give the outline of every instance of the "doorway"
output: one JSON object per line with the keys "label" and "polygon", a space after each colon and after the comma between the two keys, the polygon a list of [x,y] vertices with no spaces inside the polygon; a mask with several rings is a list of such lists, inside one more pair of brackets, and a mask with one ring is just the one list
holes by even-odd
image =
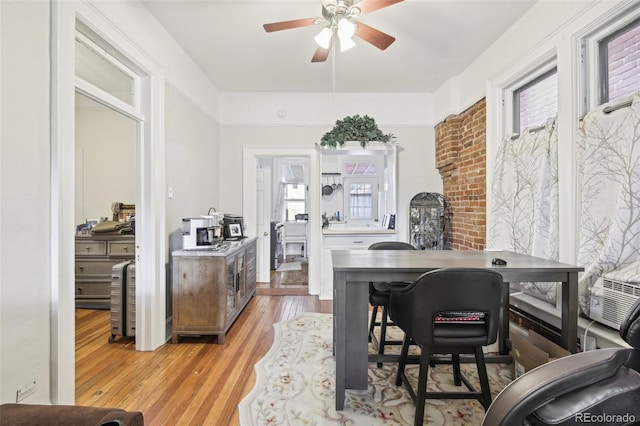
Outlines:
{"label": "doorway", "polygon": [[[314,146],[306,146],[302,147],[294,146],[289,147],[275,146],[243,146],[243,215],[248,228],[253,230],[258,222],[257,216],[258,212],[256,196],[257,191],[256,176],[260,166],[268,160],[274,164],[276,159],[293,158],[301,160],[308,166],[305,179],[306,202],[305,209],[309,219],[305,223],[308,229],[304,246],[304,255],[307,265],[306,271],[308,279],[307,294],[318,295],[320,288],[321,219],[320,208],[320,167],[319,154]],[[278,185],[273,186],[272,194],[275,199],[285,194],[279,190],[281,179],[276,177],[279,173],[276,167],[272,166],[272,181],[278,181]],[[270,283],[275,285],[279,277],[273,273],[279,273],[282,278],[284,271],[271,271]],[[282,215],[274,211],[272,219],[277,221],[286,219],[283,206]],[[287,254],[288,260],[295,261],[296,256],[303,253],[299,251]],[[258,291],[265,288],[264,284],[258,286]],[[271,202],[272,210],[276,209],[275,203]],[[295,222],[295,215],[290,218]],[[296,249],[301,250],[300,243]],[[295,291],[305,291],[304,288]],[[295,287],[291,286],[291,291]]]}
{"label": "doorway", "polygon": [[[271,156],[259,158],[256,172],[257,176],[257,212],[258,226],[257,230],[258,242],[262,239],[264,248],[262,251],[258,250],[258,270],[265,270],[258,277],[258,294],[281,295],[308,295],[309,258],[306,254],[307,247],[308,189],[308,178],[309,162],[308,158]],[[267,226],[261,226],[261,222]]]}
{"label": "doorway", "polygon": [[[136,195],[136,130],[137,122],[129,117],[76,91],[75,102],[75,206],[76,242],[75,265],[76,274],[75,289],[75,299],[76,319],[79,310],[111,310],[113,266],[134,260],[135,250],[135,213],[120,214],[117,218],[113,208],[120,205],[135,205]],[[100,227],[115,225],[117,220],[118,229],[102,233],[93,233]],[[110,323],[106,322],[103,328],[104,336],[112,336]],[[127,335],[119,325],[120,334]],[[131,304],[130,311],[135,305]]]}
{"label": "doorway", "polygon": [[[166,250],[164,194],[164,138],[162,116],[164,109],[164,78],[158,66],[150,60],[143,50],[131,44],[116,27],[88,4],[81,2],[53,2],[52,9],[51,53],[52,57],[51,135],[51,277],[53,300],[51,315],[52,331],[51,360],[52,404],[73,404],[75,391],[75,314],[75,297],[72,285],[75,280],[74,256],[75,216],[75,91],[79,90],[96,100],[113,105],[136,121],[136,235],[136,283],[138,290],[136,300],[136,350],[153,350],[166,342],[167,332],[165,309],[165,254]],[[75,62],[76,54],[77,30],[81,25],[101,36],[94,39],[100,46],[109,46],[111,52],[128,61],[134,66],[137,79],[138,102],[129,107],[123,102],[105,92],[96,92],[76,78]]]}

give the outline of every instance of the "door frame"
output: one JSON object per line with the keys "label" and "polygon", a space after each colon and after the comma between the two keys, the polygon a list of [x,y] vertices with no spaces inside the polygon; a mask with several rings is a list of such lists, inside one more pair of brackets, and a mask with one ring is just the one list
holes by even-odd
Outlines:
{"label": "door frame", "polygon": [[243,182],[242,186],[243,200],[243,215],[245,223],[248,229],[255,229],[256,225],[256,169],[259,158],[270,157],[299,157],[308,158],[309,164],[309,187],[308,191],[309,201],[308,239],[307,244],[307,254],[309,261],[309,267],[308,286],[309,294],[320,295],[320,271],[322,238],[321,203],[321,178],[320,161],[321,157],[318,147],[314,145],[308,146],[262,146],[244,145],[243,150]]}
{"label": "door frame", "polygon": [[136,213],[138,217],[136,231],[137,290],[136,295],[136,350],[154,350],[167,341],[165,256],[166,248],[165,215],[164,86],[165,82],[163,70],[141,49],[124,36],[114,25],[88,3],[59,1],[51,3],[51,209],[51,402],[55,404],[73,404],[75,400],[75,321],[74,268],[75,248],[74,238],[75,186],[75,44],[76,20],[80,20],[94,31],[142,70],[140,112],[144,120],[137,125],[136,159],[137,163]]}
{"label": "door frame", "polygon": [[[263,189],[261,193],[256,190],[256,226],[257,248],[257,278],[257,282],[270,282],[271,252],[271,202],[272,198],[271,193],[271,168],[257,168],[256,173],[256,177],[262,174],[262,178],[261,185]],[[262,215],[263,229],[257,228],[257,219]],[[255,183],[258,187],[258,182]]]}

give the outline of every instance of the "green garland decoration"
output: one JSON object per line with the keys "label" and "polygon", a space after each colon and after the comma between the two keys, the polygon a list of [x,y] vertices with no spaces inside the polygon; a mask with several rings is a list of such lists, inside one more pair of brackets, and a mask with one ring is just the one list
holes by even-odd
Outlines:
{"label": "green garland decoration", "polygon": [[394,134],[385,134],[380,131],[374,119],[366,115],[362,116],[358,115],[344,117],[342,120],[337,120],[333,129],[325,134],[321,139],[320,145],[336,148],[338,144],[341,146],[348,141],[359,141],[361,146],[365,148],[368,142],[375,141],[386,143],[395,138]]}

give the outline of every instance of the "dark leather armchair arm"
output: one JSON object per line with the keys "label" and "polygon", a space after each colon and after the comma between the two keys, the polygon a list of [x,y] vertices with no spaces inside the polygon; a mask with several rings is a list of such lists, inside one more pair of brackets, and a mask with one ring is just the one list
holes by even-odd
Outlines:
{"label": "dark leather armchair arm", "polygon": [[[591,351],[572,355],[550,362],[530,371],[505,387],[495,399],[486,414],[482,424],[488,426],[504,426],[523,425],[526,417],[537,409],[560,395],[567,395],[579,389],[592,386],[595,392],[599,382],[618,380],[624,382],[629,382],[628,378],[623,377],[619,380],[615,375],[623,369],[628,370],[625,364],[633,354],[633,349],[617,349],[613,348]],[[567,401],[560,411],[567,413],[584,410],[581,404],[590,396],[581,396],[582,403],[577,404]],[[638,381],[635,375],[630,381]],[[638,374],[633,370],[631,374]]]}

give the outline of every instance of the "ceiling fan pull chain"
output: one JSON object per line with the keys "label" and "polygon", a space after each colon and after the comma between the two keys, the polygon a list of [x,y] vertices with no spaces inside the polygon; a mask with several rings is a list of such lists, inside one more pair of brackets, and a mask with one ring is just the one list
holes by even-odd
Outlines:
{"label": "ceiling fan pull chain", "polygon": [[332,43],[333,54],[331,59],[332,63],[332,93],[335,93],[335,81],[336,79],[335,74],[336,60],[336,56],[337,56],[335,51],[336,49],[335,43]]}

